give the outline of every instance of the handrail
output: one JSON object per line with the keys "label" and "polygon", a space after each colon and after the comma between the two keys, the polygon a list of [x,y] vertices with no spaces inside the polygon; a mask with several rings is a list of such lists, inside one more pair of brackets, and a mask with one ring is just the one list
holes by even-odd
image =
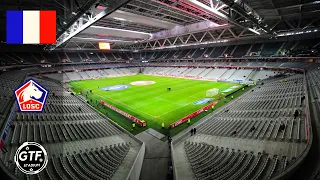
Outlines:
{"label": "handrail", "polygon": [[305,93],[304,91],[305,97],[305,102],[306,106],[305,109],[305,113],[306,117],[305,122],[306,140],[307,144],[309,143],[309,139],[311,128],[311,126],[309,120],[310,115],[309,106],[309,99],[308,95],[307,82],[308,82],[307,79],[307,75],[305,71],[304,74],[304,85]]}

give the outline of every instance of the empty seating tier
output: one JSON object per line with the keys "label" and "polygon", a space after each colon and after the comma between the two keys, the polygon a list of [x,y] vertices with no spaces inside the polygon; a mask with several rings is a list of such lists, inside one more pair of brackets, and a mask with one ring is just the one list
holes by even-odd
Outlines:
{"label": "empty seating tier", "polygon": [[216,146],[203,143],[199,143],[195,142],[185,141],[184,148],[193,171],[197,179],[215,179],[219,180],[232,179],[268,179],[272,178],[276,174],[283,171],[289,163],[287,157],[272,156],[268,154],[261,152],[256,153],[244,150],[245,151]]}
{"label": "empty seating tier", "polygon": [[[5,144],[6,152],[1,154],[0,158],[11,173],[22,179],[122,179],[126,179],[142,146],[142,142],[134,138],[122,129],[114,124],[96,111],[85,102],[70,93],[63,90],[62,86],[50,81],[36,78],[34,79],[51,92],[48,96],[47,103],[42,113],[30,113],[20,112],[15,108],[14,116],[9,129]],[[39,174],[33,176],[24,174],[14,166],[13,158],[18,147],[26,141],[37,142],[41,144],[47,150],[49,162],[46,169]]]}
{"label": "empty seating tier", "polygon": [[172,149],[175,174],[177,179],[213,179],[217,180],[234,179],[270,179],[275,177],[279,178],[291,166],[296,165],[297,160],[302,154],[306,152],[308,145],[308,129],[309,123],[306,119],[305,109],[307,104],[303,98],[306,94],[304,75],[299,74],[283,78],[265,81],[263,85],[259,84],[254,88],[215,112],[205,117],[202,123],[196,126],[197,131],[195,135],[190,136],[190,133],[182,133],[173,143]]}

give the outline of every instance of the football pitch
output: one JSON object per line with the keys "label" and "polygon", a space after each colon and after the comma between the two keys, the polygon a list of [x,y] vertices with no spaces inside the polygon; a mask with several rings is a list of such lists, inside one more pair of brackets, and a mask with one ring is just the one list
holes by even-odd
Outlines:
{"label": "football pitch", "polygon": [[[170,124],[196,111],[209,104],[207,101],[200,101],[206,98],[206,91],[213,88],[217,88],[221,91],[225,90],[235,85],[231,83],[196,80],[158,76],[144,75],[140,74],[138,75],[117,77],[89,80],[74,81],[69,83],[73,88],[76,93],[81,92],[85,95],[87,91],[92,90],[92,93],[89,93],[87,98],[91,104],[95,106],[101,112],[106,113],[103,108],[96,104],[97,101],[102,100],[138,118],[147,122],[147,128],[152,128],[161,131],[161,123],[164,122],[167,130]],[[129,120],[126,120],[118,116],[114,116],[113,120],[126,129],[131,131],[131,124]],[[115,113],[107,110],[108,113],[114,114]],[[217,97],[213,97],[213,101],[217,99]],[[168,88],[172,88],[169,92]],[[162,133],[168,134],[167,133],[162,131]],[[120,122],[122,121],[129,121],[127,122]]]}

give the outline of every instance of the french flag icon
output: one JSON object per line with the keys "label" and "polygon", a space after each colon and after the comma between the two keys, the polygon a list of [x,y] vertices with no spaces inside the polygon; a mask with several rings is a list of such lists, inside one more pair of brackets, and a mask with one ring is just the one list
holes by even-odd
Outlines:
{"label": "french flag icon", "polygon": [[21,11],[17,10],[10,11],[6,11],[6,43],[9,44],[56,44],[56,11],[52,10],[25,10]]}

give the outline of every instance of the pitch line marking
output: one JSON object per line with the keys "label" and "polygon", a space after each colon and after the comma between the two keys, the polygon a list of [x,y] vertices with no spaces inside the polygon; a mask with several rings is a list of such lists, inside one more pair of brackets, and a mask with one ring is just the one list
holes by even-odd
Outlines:
{"label": "pitch line marking", "polygon": [[[192,104],[194,102],[191,102],[187,104],[180,106],[170,111],[164,113],[158,116],[155,116],[140,110],[133,107],[120,101],[114,99],[109,97],[105,97],[99,94],[100,93],[94,93],[97,95],[101,97],[101,98],[112,99],[110,100],[115,101],[128,107],[142,113],[150,116],[156,119],[160,117],[170,113],[179,109],[185,106]],[[174,102],[160,98],[159,97],[166,95],[168,94],[163,94],[155,97],[154,98],[170,102],[171,103],[177,104],[178,105],[182,105],[180,104],[174,103]],[[192,86],[189,86],[191,87],[181,89],[179,90],[174,91],[172,92],[176,92],[187,89],[192,88]],[[192,96],[188,96],[191,97],[195,95],[190,95]],[[89,90],[85,88],[83,88],[86,90]],[[142,107],[144,107],[143,105]]]}
{"label": "pitch line marking", "polygon": [[110,100],[113,101],[117,102],[123,105],[135,110],[144,114],[146,114],[154,118],[157,118],[157,116],[154,116],[150,114],[135,108],[129,105],[122,102],[109,97],[105,97],[99,94],[100,93],[94,93],[97,95],[102,98],[105,98]]}
{"label": "pitch line marking", "polygon": [[[133,109],[144,114],[146,114],[154,118],[157,118],[157,116],[154,116],[150,114],[135,108],[129,105],[122,102],[109,97],[105,97],[101,95],[98,93],[93,93],[96,95],[102,98],[110,99],[111,100],[117,102]],[[89,89],[83,88],[84,90],[88,90]]]}
{"label": "pitch line marking", "polygon": [[159,116],[157,116],[158,118],[162,116],[170,113],[183,107],[189,105],[193,103],[189,103],[187,104],[186,104],[182,106],[179,107],[167,112],[162,114]]}
{"label": "pitch line marking", "polygon": [[[195,87],[191,86],[186,88],[181,88],[178,90],[174,90],[170,92],[171,94],[174,93],[184,90],[192,88],[193,88]],[[169,94],[164,94],[160,95],[153,98],[158,98]],[[191,84],[191,83],[190,82],[190,84]]]}
{"label": "pitch line marking", "polygon": [[180,105],[178,106],[182,106],[185,104],[180,104],[172,101],[161,98],[157,97],[154,97],[154,99],[156,99],[169,102],[173,104]]}

